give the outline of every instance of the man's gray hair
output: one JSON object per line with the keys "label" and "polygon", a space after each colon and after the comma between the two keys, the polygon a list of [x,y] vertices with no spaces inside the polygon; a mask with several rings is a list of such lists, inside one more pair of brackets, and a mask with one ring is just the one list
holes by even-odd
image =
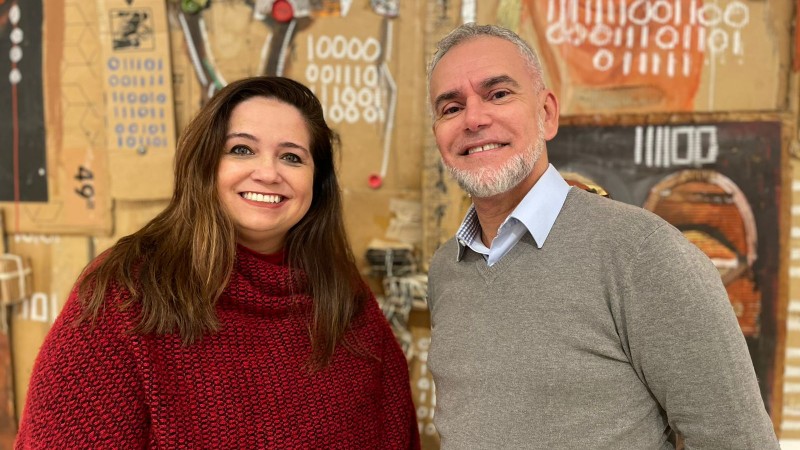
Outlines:
{"label": "man's gray hair", "polygon": [[495,37],[506,40],[516,45],[521,55],[525,60],[535,79],[543,86],[544,82],[541,64],[538,57],[533,49],[518,35],[509,29],[495,25],[480,25],[473,23],[467,23],[461,25],[453,30],[438,42],[437,49],[428,66],[427,73],[427,80],[430,85],[431,75],[434,69],[443,56],[454,47],[466,41],[483,36],[488,36]]}

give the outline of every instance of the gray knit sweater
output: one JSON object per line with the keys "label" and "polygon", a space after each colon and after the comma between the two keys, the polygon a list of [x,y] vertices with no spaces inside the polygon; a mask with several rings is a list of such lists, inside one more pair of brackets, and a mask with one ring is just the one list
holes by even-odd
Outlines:
{"label": "gray knit sweater", "polygon": [[482,257],[467,248],[458,262],[458,245],[453,238],[436,251],[429,272],[429,302],[432,318],[432,341],[428,359],[436,387],[435,424],[441,435],[443,449],[673,449],[669,436],[674,429],[684,436],[686,449],[779,449],[777,440],[761,399],[749,353],[717,270],[705,255],[672,226],[648,211],[572,188],[544,246],[538,250],[529,234],[491,268]]}

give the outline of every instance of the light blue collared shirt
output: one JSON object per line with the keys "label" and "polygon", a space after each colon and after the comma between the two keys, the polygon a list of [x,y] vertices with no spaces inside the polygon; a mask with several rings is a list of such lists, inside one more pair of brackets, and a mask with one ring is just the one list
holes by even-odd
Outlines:
{"label": "light blue collared shirt", "polygon": [[485,257],[489,266],[493,265],[511,250],[527,231],[531,234],[538,248],[542,247],[565,201],[570,187],[551,163],[545,172],[501,225],[495,238],[491,244],[491,248],[487,248],[483,243],[480,237],[481,233],[480,225],[474,205],[470,207],[456,234],[459,246],[457,260],[462,258],[466,246]]}

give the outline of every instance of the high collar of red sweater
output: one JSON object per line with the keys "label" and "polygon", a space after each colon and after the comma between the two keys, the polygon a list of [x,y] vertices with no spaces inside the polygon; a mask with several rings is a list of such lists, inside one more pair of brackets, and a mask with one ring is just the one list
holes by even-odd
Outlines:
{"label": "high collar of red sweater", "polygon": [[262,254],[241,245],[237,245],[237,251],[232,275],[230,281],[223,294],[222,303],[230,302],[239,307],[245,307],[268,310],[275,309],[281,310],[293,305],[307,304],[311,301],[301,273],[288,267],[283,250],[274,254]]}

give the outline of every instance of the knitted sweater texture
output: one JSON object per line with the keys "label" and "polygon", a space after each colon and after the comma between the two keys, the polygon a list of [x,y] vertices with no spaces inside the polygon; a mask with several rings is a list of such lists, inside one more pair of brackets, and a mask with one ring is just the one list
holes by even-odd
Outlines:
{"label": "knitted sweater texture", "polygon": [[351,352],[339,344],[329,367],[311,374],[304,368],[311,351],[308,329],[311,299],[292,279],[289,269],[276,259],[239,249],[231,281],[216,307],[222,329],[189,346],[182,345],[178,335],[138,335],[128,332],[136,322],[136,307],[121,311],[117,306],[126,293],[109,291],[106,307],[94,327],[86,323],[74,324],[83,308],[73,293],[43,344],[32,375],[25,410],[15,448],[78,449],[254,449],[258,448],[395,449],[420,448],[406,361],[373,297],[368,301],[362,314],[355,319],[346,340],[357,343],[362,352]]}
{"label": "knitted sweater texture", "polygon": [[428,363],[436,384],[437,406],[434,420],[442,439],[442,449],[674,449],[670,436],[675,430],[684,436],[686,449],[778,449],[778,444],[760,394],[749,353],[717,270],[700,250],[685,239],[678,230],[647,211],[572,188],[543,248],[537,248],[529,233],[499,261],[489,268],[483,257],[468,249],[457,262],[458,244],[451,239],[436,252],[429,271],[429,301],[432,317],[432,337]]}

